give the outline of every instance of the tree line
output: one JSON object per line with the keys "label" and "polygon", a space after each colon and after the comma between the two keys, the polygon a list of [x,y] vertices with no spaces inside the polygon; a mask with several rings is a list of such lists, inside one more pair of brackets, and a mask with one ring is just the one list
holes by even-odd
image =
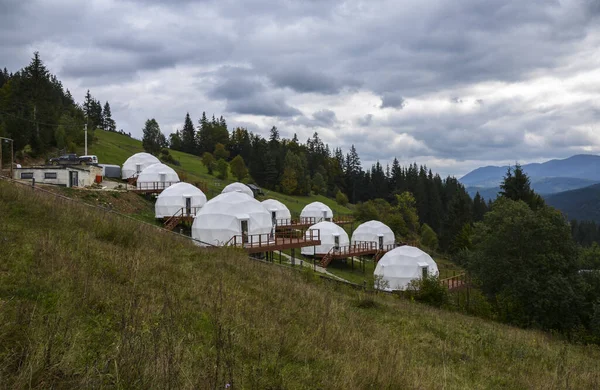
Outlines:
{"label": "tree line", "polygon": [[84,127],[87,123],[89,132],[88,143],[93,142],[93,132],[97,129],[116,132],[116,124],[113,119],[109,102],[105,101],[104,106],[87,91],[83,105],[79,105],[74,99],[69,90],[64,88],[61,82],[45,66],[38,52],[34,52],[30,64],[15,73],[9,73],[6,68],[0,71],[0,136],[14,139],[14,148],[18,154],[25,152],[36,156],[44,155],[53,148],[63,149],[73,152],[79,146],[84,145]]}
{"label": "tree line", "polygon": [[[185,115],[182,128],[171,134],[168,139],[163,135],[155,119],[148,119],[143,130],[143,144],[146,151],[168,159],[166,147],[200,156],[209,173],[223,179],[228,177],[229,171],[238,181],[252,181],[264,188],[290,195],[300,195],[321,194],[335,199],[341,204],[351,203],[358,204],[356,213],[359,220],[378,219],[388,223],[399,237],[410,239],[421,235],[421,223],[439,237],[440,248],[455,251],[465,246],[459,235],[472,223],[481,220],[488,206],[479,194],[472,200],[459,180],[449,176],[443,179],[425,166],[419,166],[415,163],[403,168],[395,157],[390,167],[377,162],[367,169],[363,168],[357,149],[353,144],[345,155],[341,148],[332,148],[322,140],[316,132],[302,144],[295,133],[291,139],[281,137],[278,127],[271,127],[268,139],[241,127],[229,130],[224,116],[208,118],[205,111],[195,125],[189,113]],[[403,221],[399,214],[390,212],[414,203],[417,222]],[[408,199],[404,193],[411,194]]]}

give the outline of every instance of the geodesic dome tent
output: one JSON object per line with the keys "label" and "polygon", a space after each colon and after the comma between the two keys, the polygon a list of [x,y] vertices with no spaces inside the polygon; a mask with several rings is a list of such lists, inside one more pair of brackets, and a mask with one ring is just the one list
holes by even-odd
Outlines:
{"label": "geodesic dome tent", "polygon": [[242,192],[254,198],[254,194],[252,190],[246,185],[242,183],[236,182],[235,182],[226,186],[222,191],[222,193],[235,192]]}
{"label": "geodesic dome tent", "polygon": [[144,169],[153,164],[160,163],[160,160],[151,154],[142,152],[143,153],[137,153],[131,156],[124,162],[122,167],[121,174],[122,179],[127,179],[132,177],[142,172]]}
{"label": "geodesic dome tent", "polygon": [[174,184],[180,181],[177,173],[173,169],[166,165],[161,163],[156,163],[147,167],[138,175],[137,182],[137,189],[165,189]]}
{"label": "geodesic dome tent", "polygon": [[199,189],[191,184],[183,182],[179,182],[170,186],[159,194],[156,200],[155,207],[155,218],[167,218],[172,216],[179,212],[183,209],[183,215],[195,215],[199,210],[207,201],[205,194]]}
{"label": "geodesic dome tent", "polygon": [[363,241],[370,242],[377,242],[378,249],[381,244],[381,249],[386,249],[391,245],[395,245],[395,236],[391,228],[379,221],[372,220],[359,225],[354,231],[352,235],[352,243]]}
{"label": "geodesic dome tent", "polygon": [[192,237],[202,242],[196,244],[203,246],[214,245],[221,246],[230,241],[232,237],[242,235],[244,231],[248,235],[261,235],[262,242],[268,242],[268,238],[273,231],[273,227],[270,214],[260,202],[240,192],[235,191],[220,194],[206,203],[197,214],[192,226]]}
{"label": "geodesic dome tent", "polygon": [[300,215],[300,220],[313,219],[314,222],[331,221],[333,217],[333,213],[330,207],[320,202],[313,202],[304,207]]}
{"label": "geodesic dome tent", "polygon": [[406,245],[394,249],[388,252],[379,260],[374,271],[374,276],[381,279],[375,287],[385,291],[402,290],[406,290],[410,282],[421,278],[426,274],[433,276],[438,275],[439,271],[436,263],[429,255],[418,248]]}
{"label": "geodesic dome tent", "polygon": [[[348,246],[350,243],[349,238],[345,230],[338,225],[327,221],[323,221],[313,225],[308,229],[318,229],[320,232],[321,245],[315,246],[304,247],[300,250],[302,255],[326,255],[335,245],[340,246]],[[306,231],[306,237],[310,239],[310,231]]]}
{"label": "geodesic dome tent", "polygon": [[279,220],[291,220],[291,214],[288,208],[282,203],[276,200],[272,199],[268,199],[261,202],[265,208],[271,215],[272,219]]}

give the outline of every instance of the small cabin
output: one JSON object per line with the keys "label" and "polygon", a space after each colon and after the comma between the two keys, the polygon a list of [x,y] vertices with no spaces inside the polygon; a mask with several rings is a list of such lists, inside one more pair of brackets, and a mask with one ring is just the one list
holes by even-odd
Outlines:
{"label": "small cabin", "polygon": [[89,165],[87,166],[76,166],[71,165],[67,166],[42,166],[13,168],[13,178],[17,180],[27,180],[31,181],[35,180],[35,183],[48,184],[69,187],[84,187],[93,185],[97,180],[102,178],[102,169],[96,166]]}

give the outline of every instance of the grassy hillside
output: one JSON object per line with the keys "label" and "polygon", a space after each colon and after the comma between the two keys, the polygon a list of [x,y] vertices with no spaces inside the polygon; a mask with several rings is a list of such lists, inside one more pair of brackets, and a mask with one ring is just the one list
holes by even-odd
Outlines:
{"label": "grassy hillside", "polygon": [[208,251],[197,248],[188,241],[126,219],[0,182],[0,236],[2,260],[0,267],[0,383],[7,388],[224,388],[228,383],[233,388],[347,389],[468,388],[544,389],[561,388],[594,389],[600,387],[599,348],[567,345],[542,333],[521,330],[449,312],[445,312],[389,296],[371,296],[314,279],[310,272],[297,272],[272,265],[253,262],[235,250]]}
{"label": "grassy hillside", "polygon": [[[141,141],[114,132],[95,131],[96,140],[88,149],[89,154],[97,155],[101,163],[122,165],[125,160],[135,153],[143,152]],[[210,198],[220,193],[223,187],[235,180],[221,181],[210,175],[198,156],[172,150],[171,155],[181,163],[181,166],[171,166],[179,172],[182,180],[190,182],[204,181],[209,188],[208,198]],[[323,196],[314,196],[304,197],[284,195],[273,191],[265,191],[265,198],[271,198],[276,199],[287,205],[292,212],[298,214],[306,204],[316,201],[321,201],[333,209],[336,214],[350,214],[351,210],[338,204],[333,200]]]}

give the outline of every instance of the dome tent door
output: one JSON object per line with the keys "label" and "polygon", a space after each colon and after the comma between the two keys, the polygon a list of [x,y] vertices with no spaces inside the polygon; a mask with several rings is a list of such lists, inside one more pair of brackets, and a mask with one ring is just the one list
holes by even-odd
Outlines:
{"label": "dome tent door", "polygon": [[379,250],[383,250],[383,238],[384,238],[383,234],[379,234],[378,237],[378,246]]}
{"label": "dome tent door", "polygon": [[191,215],[191,197],[185,197],[185,213],[187,216]]}
{"label": "dome tent door", "polygon": [[240,220],[240,226],[242,238],[243,243],[248,243],[248,219],[242,219],[244,220]]}

